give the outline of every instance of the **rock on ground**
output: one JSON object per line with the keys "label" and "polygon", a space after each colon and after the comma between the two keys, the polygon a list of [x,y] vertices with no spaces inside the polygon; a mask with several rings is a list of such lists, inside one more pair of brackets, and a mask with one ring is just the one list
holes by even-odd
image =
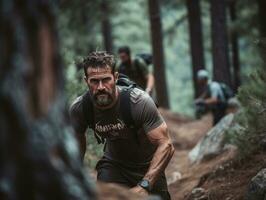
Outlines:
{"label": "rock on ground", "polygon": [[228,115],[224,117],[221,121],[206,134],[190,152],[189,154],[189,158],[192,163],[199,162],[203,159],[206,158],[219,154],[223,149],[224,147],[224,137],[226,132],[231,126],[234,118],[234,114],[228,114]]}
{"label": "rock on ground", "polygon": [[251,182],[249,184],[247,192],[245,198],[245,200],[265,200],[266,198],[266,168],[265,168],[261,170],[256,176],[252,178]]}

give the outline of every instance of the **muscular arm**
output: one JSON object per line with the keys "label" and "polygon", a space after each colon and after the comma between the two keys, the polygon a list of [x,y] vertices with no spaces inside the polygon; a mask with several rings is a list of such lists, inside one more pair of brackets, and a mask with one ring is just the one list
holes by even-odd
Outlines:
{"label": "muscular arm", "polygon": [[147,81],[146,90],[147,93],[150,93],[154,86],[154,77],[152,73],[149,73],[146,77]]}
{"label": "muscular arm", "polygon": [[157,145],[157,149],[156,152],[155,152],[148,170],[143,179],[145,179],[149,181],[151,186],[152,187],[162,172],[164,171],[172,157],[174,153],[174,148],[172,143],[169,137],[167,129],[167,125],[164,123],[157,128],[149,132],[148,135],[149,140],[154,144]]}
{"label": "muscular arm", "polygon": [[204,100],[205,104],[210,105],[218,103],[218,98],[216,97],[212,97],[208,98]]}
{"label": "muscular arm", "polygon": [[[136,97],[138,99],[133,99],[135,103],[133,109],[137,112],[133,112],[133,117],[135,121],[138,126],[143,128],[144,132],[142,133],[146,135],[150,142],[156,146],[156,149],[152,159],[149,167],[146,173],[143,178],[148,180],[150,182],[150,186],[153,186],[156,181],[161,175],[165,169],[174,153],[174,149],[168,134],[167,126],[153,101],[150,96],[145,93],[141,95],[141,91],[136,90],[132,93],[132,97]],[[147,190],[138,185],[130,189],[134,192],[141,194],[147,194]]]}

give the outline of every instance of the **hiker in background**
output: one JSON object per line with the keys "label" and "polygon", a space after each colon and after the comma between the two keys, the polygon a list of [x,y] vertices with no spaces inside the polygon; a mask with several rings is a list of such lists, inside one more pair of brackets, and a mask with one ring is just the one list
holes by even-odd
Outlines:
{"label": "hiker in background", "polygon": [[[145,92],[133,84],[123,78],[118,77],[119,74],[115,71],[115,63],[113,55],[108,54],[105,52],[93,52],[83,60],[82,65],[84,69],[85,76],[84,78],[89,90],[75,100],[70,109],[70,119],[80,146],[82,157],[84,156],[86,148],[86,137],[85,132],[88,127],[94,131],[94,135],[98,142],[104,144],[104,155],[98,162],[96,166],[97,174],[97,180],[104,182],[115,183],[123,185],[130,188],[133,192],[146,195],[150,193],[159,195],[164,200],[170,200],[170,195],[167,188],[166,178],[164,171],[174,153],[174,148],[169,137],[166,124],[151,97]],[[129,86],[125,86],[128,82]]]}
{"label": "hiker in background", "polygon": [[204,90],[203,92],[198,99],[195,100],[195,103],[196,107],[211,110],[213,117],[213,125],[215,125],[225,116],[227,107],[227,103],[228,99],[232,97],[233,95],[232,91],[228,86],[223,83],[219,83],[214,81],[210,81],[208,72],[205,70],[200,70],[197,72],[197,76],[198,84],[200,84]]}
{"label": "hiker in background", "polygon": [[152,60],[152,56],[149,54],[140,54],[138,55],[134,58],[131,57],[131,52],[129,47],[127,46],[123,46],[118,49],[119,59],[120,57],[120,63],[118,66],[118,72],[127,76],[149,94],[151,95],[154,87],[154,78],[152,70],[152,64],[151,66]]}

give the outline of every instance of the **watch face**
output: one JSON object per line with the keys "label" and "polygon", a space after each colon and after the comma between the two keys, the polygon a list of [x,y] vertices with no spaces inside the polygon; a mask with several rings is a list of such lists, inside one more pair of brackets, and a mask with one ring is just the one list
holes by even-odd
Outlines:
{"label": "watch face", "polygon": [[147,188],[149,187],[149,181],[147,180],[142,180],[140,184],[142,187]]}

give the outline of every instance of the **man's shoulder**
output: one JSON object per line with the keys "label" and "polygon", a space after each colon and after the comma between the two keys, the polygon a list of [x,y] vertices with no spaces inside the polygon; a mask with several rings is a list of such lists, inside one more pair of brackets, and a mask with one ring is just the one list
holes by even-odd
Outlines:
{"label": "man's shoulder", "polygon": [[142,58],[138,56],[135,57],[131,60],[133,60],[133,64],[136,65],[140,66],[144,68],[148,67],[147,66],[147,65],[143,58]]}
{"label": "man's shoulder", "polygon": [[82,110],[82,106],[84,98],[84,97],[87,93],[86,91],[85,93],[79,96],[74,99],[70,106],[70,112],[75,112],[80,111]]}
{"label": "man's shoulder", "polygon": [[213,81],[209,83],[209,85],[211,89],[220,89],[221,87],[219,83],[215,81]]}
{"label": "man's shoulder", "polygon": [[138,88],[135,88],[131,90],[130,95],[130,99],[133,104],[138,104],[136,103],[144,102],[148,100],[149,100],[150,96],[144,91]]}
{"label": "man's shoulder", "polygon": [[[133,109],[146,104],[149,103],[153,102],[153,101],[149,94],[142,90],[143,89],[136,88],[134,88],[130,90],[129,98],[130,100],[131,108]],[[120,90],[126,89],[124,87],[120,87]]]}

